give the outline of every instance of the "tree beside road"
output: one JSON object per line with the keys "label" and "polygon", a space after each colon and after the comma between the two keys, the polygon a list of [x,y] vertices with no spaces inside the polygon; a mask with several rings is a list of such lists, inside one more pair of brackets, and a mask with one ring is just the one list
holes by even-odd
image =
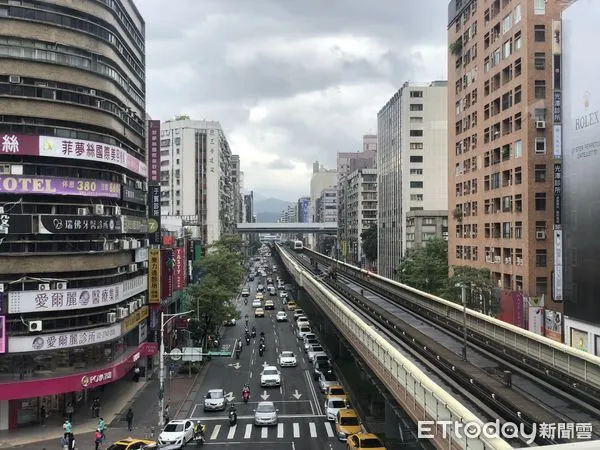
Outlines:
{"label": "tree beside road", "polygon": [[239,319],[239,314],[233,302],[237,294],[244,274],[243,259],[241,252],[242,245],[241,238],[236,235],[223,235],[220,240],[209,247],[198,265],[202,273],[199,283],[188,286],[186,290],[186,309],[195,311],[190,318],[188,329],[193,340],[199,342],[202,347],[206,346],[208,336],[216,334],[224,320],[232,318]]}

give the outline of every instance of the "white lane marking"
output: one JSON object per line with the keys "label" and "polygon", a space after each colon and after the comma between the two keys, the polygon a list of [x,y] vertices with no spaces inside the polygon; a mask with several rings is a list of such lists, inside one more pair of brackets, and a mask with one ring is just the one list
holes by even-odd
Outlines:
{"label": "white lane marking", "polygon": [[268,427],[262,427],[261,432],[261,438],[263,439],[267,439],[268,437]]}
{"label": "white lane marking", "polygon": [[244,438],[245,439],[249,439],[251,435],[252,429],[252,424],[247,424],[245,429]]}
{"label": "white lane marking", "polygon": [[293,434],[294,438],[299,438],[300,436],[299,424],[295,422],[294,424],[293,422]]}
{"label": "white lane marking", "polygon": [[250,371],[249,376],[250,380],[252,377],[252,371]]}
{"label": "white lane marking", "polygon": [[215,426],[211,435],[210,439],[213,440],[217,439],[219,433],[221,428],[221,425],[215,425]]}
{"label": "white lane marking", "polygon": [[317,436],[316,426],[315,423],[311,422],[310,421],[309,426],[310,434],[312,438],[316,438]]}
{"label": "white lane marking", "polygon": [[282,438],[284,437],[284,424],[280,422],[277,427],[277,438],[281,439]]}
{"label": "white lane marking", "polygon": [[227,439],[233,439],[235,432],[237,428],[237,424],[231,427],[230,428],[227,437]]}
{"label": "white lane marking", "polygon": [[328,437],[334,437],[334,434],[332,426],[330,422],[329,421],[324,423],[326,431]]}

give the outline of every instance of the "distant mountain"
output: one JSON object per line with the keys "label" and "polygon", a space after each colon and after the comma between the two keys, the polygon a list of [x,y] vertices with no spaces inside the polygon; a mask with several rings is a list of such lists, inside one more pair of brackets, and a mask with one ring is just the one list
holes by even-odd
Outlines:
{"label": "distant mountain", "polygon": [[253,206],[257,216],[257,222],[274,222],[281,217],[283,211],[284,211],[293,203],[274,198],[264,198],[263,200],[255,201]]}
{"label": "distant mountain", "polygon": [[255,191],[253,193],[254,203],[259,202],[267,199],[268,197],[259,193]]}
{"label": "distant mountain", "polygon": [[257,222],[260,223],[274,223],[281,218],[281,214],[279,211],[278,213],[272,212],[264,212],[260,213],[257,213]]}

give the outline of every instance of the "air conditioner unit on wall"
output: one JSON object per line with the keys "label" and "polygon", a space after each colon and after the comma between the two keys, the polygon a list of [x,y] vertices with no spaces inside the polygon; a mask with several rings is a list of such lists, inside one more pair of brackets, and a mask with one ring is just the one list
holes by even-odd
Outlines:
{"label": "air conditioner unit on wall", "polygon": [[546,237],[546,232],[543,230],[539,230],[541,231],[536,231],[536,240],[544,240]]}
{"label": "air conditioner unit on wall", "polygon": [[545,129],[546,127],[546,122],[544,121],[538,121],[540,120],[536,121],[536,128],[539,129]]}
{"label": "air conditioner unit on wall", "polygon": [[107,313],[107,322],[110,323],[115,323],[117,319],[117,315],[116,312],[111,312]]}
{"label": "air conditioner unit on wall", "polygon": [[17,84],[21,83],[21,77],[18,75],[9,75],[9,83]]}
{"label": "air conditioner unit on wall", "polygon": [[77,211],[77,215],[80,216],[84,216],[88,215],[89,211],[88,208],[78,208]]}
{"label": "air conditioner unit on wall", "polygon": [[124,240],[120,240],[120,249],[123,250],[129,250],[130,248],[130,241],[128,240],[122,239]]}
{"label": "air conditioner unit on wall", "polygon": [[116,216],[120,216],[121,214],[121,207],[119,206],[115,206],[114,211],[116,212],[114,213]]}
{"label": "air conditioner unit on wall", "polygon": [[142,182],[138,180],[138,181],[135,182],[136,186],[136,188],[141,190],[143,187],[143,186]]}
{"label": "air conditioner unit on wall", "polygon": [[142,268],[147,269],[148,269],[148,261],[143,261],[142,264]]}
{"label": "air conditioner unit on wall", "polygon": [[104,205],[94,205],[94,214],[97,215],[103,215],[104,213]]}
{"label": "air conditioner unit on wall", "polygon": [[129,265],[129,272],[136,272],[138,268],[136,263],[133,263]]}
{"label": "air conditioner unit on wall", "polygon": [[3,293],[4,291],[4,284],[2,283],[0,283],[0,293]]}
{"label": "air conditioner unit on wall", "polygon": [[129,312],[128,308],[120,307],[119,307],[117,311],[117,315],[118,319],[122,319],[126,318],[129,314]]}
{"label": "air conditioner unit on wall", "polygon": [[56,285],[56,289],[59,290],[66,290],[68,285],[67,282],[57,282]]}
{"label": "air conditioner unit on wall", "polygon": [[38,284],[38,290],[43,291],[51,290],[50,289],[50,284],[48,283],[41,283],[43,284]]}
{"label": "air conditioner unit on wall", "polygon": [[148,239],[144,239],[144,247],[149,247],[150,245],[150,240]]}
{"label": "air conditioner unit on wall", "polygon": [[30,332],[38,332],[42,331],[43,327],[42,326],[42,322],[41,320],[37,320],[35,321],[29,321],[28,324],[28,328]]}
{"label": "air conditioner unit on wall", "polygon": [[130,302],[128,305],[129,314],[133,314],[135,311],[137,306],[137,302]]}

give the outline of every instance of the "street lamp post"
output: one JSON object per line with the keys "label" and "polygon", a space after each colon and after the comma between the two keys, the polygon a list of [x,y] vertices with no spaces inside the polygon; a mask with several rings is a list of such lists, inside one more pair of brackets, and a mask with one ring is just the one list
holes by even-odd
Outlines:
{"label": "street lamp post", "polygon": [[[170,314],[161,313],[160,339],[159,360],[159,414],[158,423],[161,430],[164,425],[164,379],[165,381],[164,364],[165,349],[164,346],[164,328],[173,318],[189,314],[194,311],[189,310],[185,312]],[[165,316],[168,319],[165,321]]]}

